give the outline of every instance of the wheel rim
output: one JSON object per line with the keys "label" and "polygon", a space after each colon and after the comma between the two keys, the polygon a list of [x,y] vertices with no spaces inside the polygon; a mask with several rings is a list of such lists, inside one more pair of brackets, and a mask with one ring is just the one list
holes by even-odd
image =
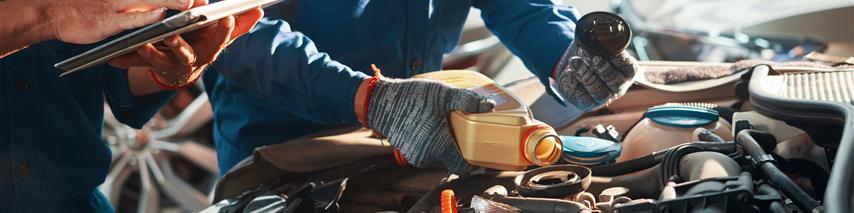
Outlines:
{"label": "wheel rim", "polygon": [[[203,128],[212,118],[212,114],[206,94],[202,93],[197,97],[173,119],[166,119],[158,113],[140,129],[134,129],[117,121],[105,104],[105,110],[103,136],[113,154],[111,169],[106,178],[104,183],[99,186],[99,190],[104,194],[114,207],[119,208],[120,202],[128,202],[122,197],[129,193],[134,194],[137,198],[135,203],[137,212],[161,212],[161,201],[165,200],[181,210],[188,211],[200,211],[209,205],[208,196],[176,172],[173,162],[177,159],[181,159],[208,173],[214,179],[217,173],[216,155],[214,150],[189,136]],[[128,192],[132,182],[138,184],[138,189],[136,193]],[[139,181],[128,181],[136,177]],[[209,187],[213,184],[208,184],[204,188]],[[130,202],[130,207],[135,204]]]}

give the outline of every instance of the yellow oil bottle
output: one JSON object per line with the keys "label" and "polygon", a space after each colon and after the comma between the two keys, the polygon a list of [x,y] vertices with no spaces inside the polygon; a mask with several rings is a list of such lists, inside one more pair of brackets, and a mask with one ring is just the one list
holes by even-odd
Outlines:
{"label": "yellow oil bottle", "polygon": [[454,70],[427,73],[414,76],[416,78],[426,78],[445,82],[459,88],[463,88],[494,100],[497,104],[492,112],[480,113],[468,113],[460,110],[454,111],[450,114],[450,123],[463,158],[472,165],[501,170],[521,170],[531,165],[545,166],[553,164],[560,159],[562,144],[560,139],[553,128],[535,119],[527,106],[516,97],[487,77],[474,71]]}

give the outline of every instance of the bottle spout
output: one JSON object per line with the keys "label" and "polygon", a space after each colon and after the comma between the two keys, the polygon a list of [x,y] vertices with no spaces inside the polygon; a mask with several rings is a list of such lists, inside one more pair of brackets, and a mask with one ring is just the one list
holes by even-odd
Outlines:
{"label": "bottle spout", "polygon": [[554,164],[559,160],[562,153],[562,143],[560,139],[554,131],[554,130],[546,126],[538,126],[529,133],[524,141],[523,147],[524,157],[531,163],[540,166],[545,166]]}

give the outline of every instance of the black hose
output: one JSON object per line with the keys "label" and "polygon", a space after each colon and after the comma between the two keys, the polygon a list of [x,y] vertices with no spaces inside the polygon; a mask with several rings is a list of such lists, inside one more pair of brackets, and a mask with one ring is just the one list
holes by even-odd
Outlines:
{"label": "black hose", "polygon": [[754,163],[765,176],[772,185],[782,191],[784,195],[793,201],[796,206],[802,211],[807,212],[817,212],[821,211],[822,207],[819,202],[814,199],[807,193],[801,189],[790,179],[773,164],[773,157],[765,152],[751,134],[765,134],[762,132],[747,129],[749,130],[743,130],[737,134],[736,143],[741,145],[744,151],[752,158]]}
{"label": "black hose", "polygon": [[661,163],[661,175],[660,180],[663,185],[671,181],[681,181],[674,178],[679,178],[679,163],[684,156],[692,153],[705,151],[705,149],[699,146],[690,144],[685,144],[676,147],[667,153]]}
{"label": "black hose", "polygon": [[618,176],[635,172],[645,169],[650,168],[658,164],[659,162],[655,157],[655,152],[642,157],[618,163],[605,165],[593,166],[591,168],[592,174],[596,176],[606,176],[610,177],[614,176]]}
{"label": "black hose", "polygon": [[683,106],[688,106],[705,108],[713,110],[717,112],[718,112],[719,116],[729,122],[732,123],[733,116],[735,112],[739,112],[738,111],[737,109],[725,106],[721,106],[714,104],[710,103],[696,102],[689,102],[685,103],[668,103],[668,105]]}
{"label": "black hose", "polygon": [[712,151],[727,154],[738,152],[737,146],[733,143],[705,142],[691,142],[664,150],[656,152],[634,159],[618,163],[605,165],[595,166],[590,167],[593,175],[596,176],[603,176],[610,177],[623,175],[650,168],[661,163],[667,154],[667,153],[680,147],[688,145],[700,147],[704,151]]}
{"label": "black hose", "polygon": [[[769,195],[775,197],[781,197],[778,191],[769,185],[762,183],[764,184],[760,184],[757,188],[757,194],[760,195]],[[770,212],[775,213],[785,213],[787,212],[783,205],[780,201],[773,201],[768,204],[767,210]]]}

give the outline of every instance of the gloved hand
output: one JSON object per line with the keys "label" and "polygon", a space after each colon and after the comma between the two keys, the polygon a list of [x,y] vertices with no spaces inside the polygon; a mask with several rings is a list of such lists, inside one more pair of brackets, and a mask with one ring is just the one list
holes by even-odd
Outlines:
{"label": "gloved hand", "polygon": [[405,159],[411,164],[417,167],[444,167],[455,173],[464,173],[469,171],[473,168],[465,162],[456,144],[452,130],[449,124],[449,115],[452,110],[462,110],[475,113],[491,111],[494,107],[495,103],[470,91],[453,87],[447,83],[424,79],[395,79],[381,78],[373,89],[368,103],[366,117],[367,127],[386,137],[393,146],[397,148]]}
{"label": "gloved hand", "polygon": [[588,111],[598,108],[614,100],[624,94],[633,82],[633,78],[638,70],[637,62],[633,57],[624,51],[622,53],[609,57],[598,56],[586,51],[573,42],[561,58],[558,63],[555,70],[554,76],[558,84],[558,89],[561,94],[567,101],[581,110]]}

